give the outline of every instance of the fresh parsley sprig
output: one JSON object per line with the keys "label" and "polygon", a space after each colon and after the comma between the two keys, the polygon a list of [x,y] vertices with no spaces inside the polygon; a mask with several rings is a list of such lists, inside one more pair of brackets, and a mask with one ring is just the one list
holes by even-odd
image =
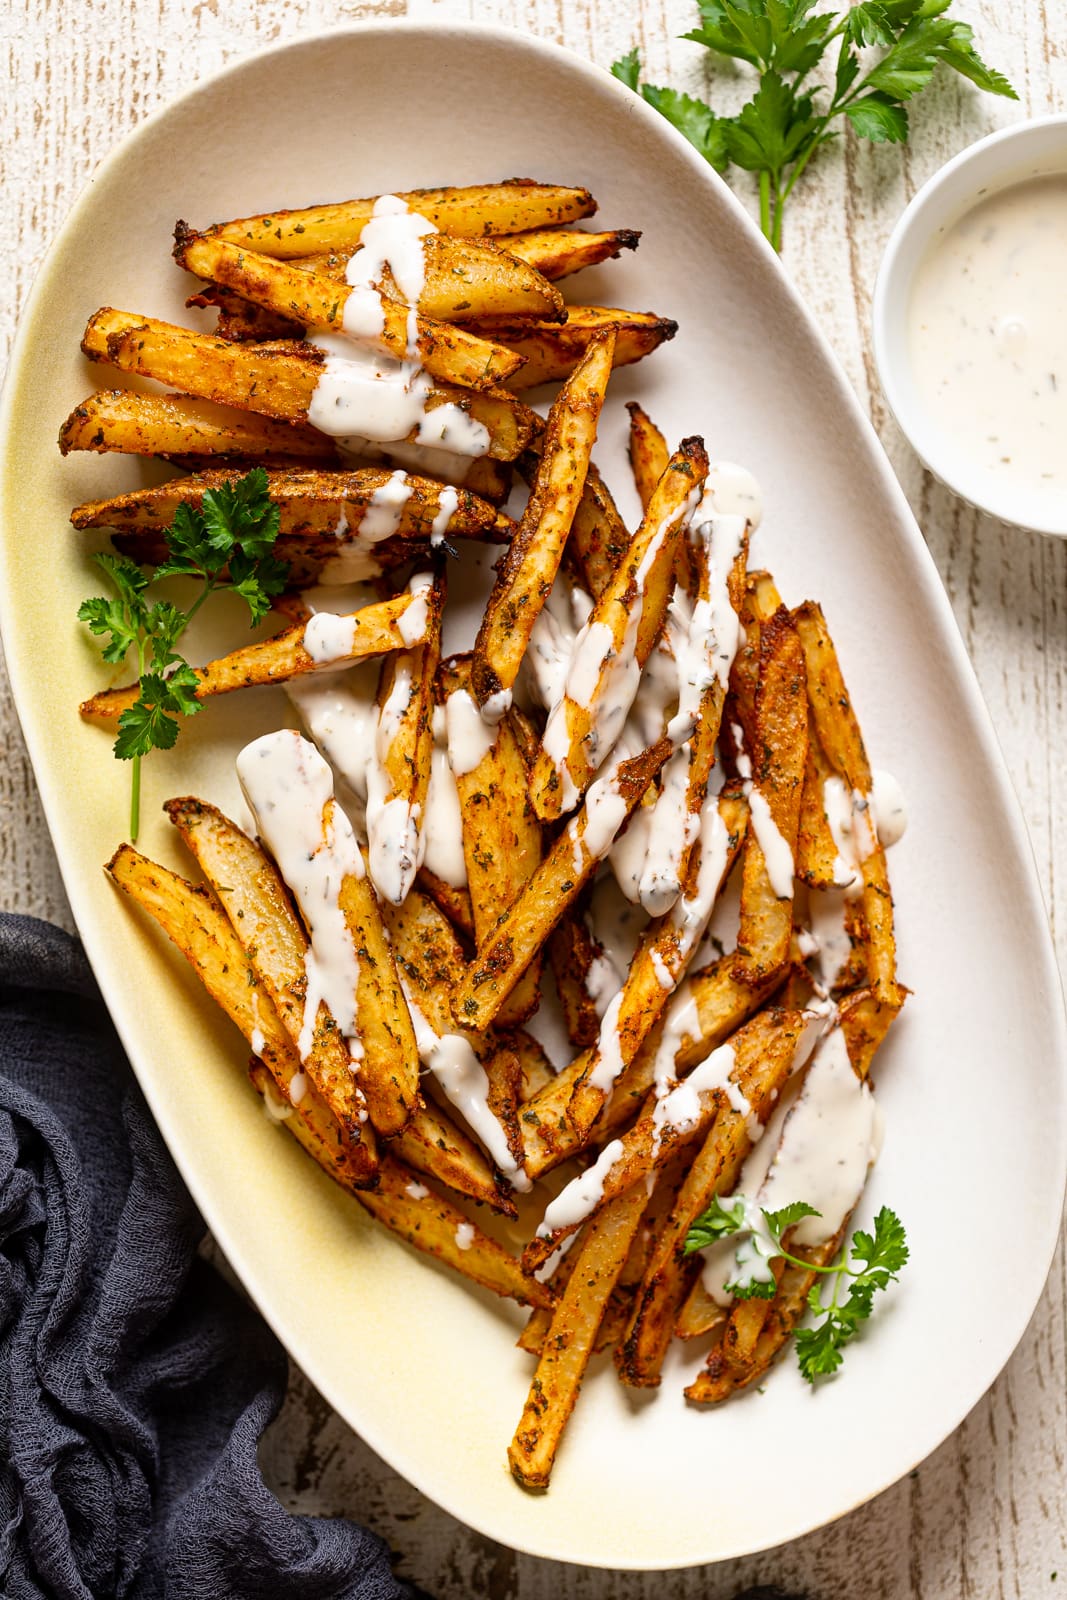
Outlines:
{"label": "fresh parsley sprig", "polygon": [[[135,841],[139,830],[141,758],[153,749],[172,749],[180,732],[177,717],[194,715],[202,708],[196,696],[198,673],[175,649],[190,622],[213,592],[233,591],[247,603],[253,627],[271,609],[272,599],[284,589],[288,567],[272,554],[279,529],[280,511],[270,498],[267,471],[256,467],[241,478],[205,492],[200,509],[180,504],[170,528],[163,531],[168,554],[151,574],[126,557],[104,551],[94,558],[109,579],[115,595],[86,599],[77,614],[95,636],[108,639],[101,647],[104,660],[118,666],[133,652],[138,674],[138,698],[120,715],[114,752],[117,758],[132,761],[130,836]],[[186,611],[167,600],[150,601],[147,592],[152,584],[171,575],[198,580],[201,588]]]}
{"label": "fresh parsley sprig", "polygon": [[[640,56],[636,47],[613,64],[611,72],[669,120],[721,174],[732,164],[758,175],[761,229],[776,249],[781,250],[784,211],[792,191],[817,151],[838,133],[844,117],[858,135],[875,142],[906,142],[908,135],[907,102],[927,87],[942,62],[987,92],[1015,99],[1016,93],[1004,75],[986,65],[975,49],[971,27],[946,15],[952,0],[864,0],[842,12],[814,12],[815,0],[698,0],[701,25],[683,36],[714,53],[746,63],[759,73],[759,87],[735,117],[718,116],[707,103],[687,94],[641,82]],[[808,85],[809,76],[835,44],[837,48],[830,84]],[[873,62],[859,53],[865,49],[882,52]]]}
{"label": "fresh parsley sprig", "polygon": [[[843,1361],[843,1350],[872,1312],[874,1294],[896,1280],[909,1257],[904,1226],[893,1211],[883,1206],[875,1220],[873,1235],[859,1229],[834,1263],[820,1267],[790,1253],[782,1244],[783,1235],[804,1218],[821,1215],[806,1202],[796,1202],[777,1211],[760,1210],[744,1197],[723,1201],[716,1195],[705,1212],[691,1226],[684,1245],[687,1254],[732,1236],[748,1234],[751,1248],[749,1268],[725,1288],[737,1298],[772,1298],[777,1288],[772,1275],[762,1270],[775,1257],[820,1276],[808,1295],[808,1307],[818,1321],[814,1327],[797,1330],[795,1344],[801,1374],[811,1383],[836,1371]],[[823,1295],[824,1279],[833,1278],[833,1296],[828,1302]]]}

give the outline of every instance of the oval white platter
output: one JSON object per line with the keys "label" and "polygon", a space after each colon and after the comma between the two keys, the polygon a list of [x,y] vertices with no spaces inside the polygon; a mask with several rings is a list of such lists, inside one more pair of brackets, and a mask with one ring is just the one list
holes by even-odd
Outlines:
{"label": "oval white platter", "polygon": [[[1040,1295],[1058,1230],[1065,1170],[1063,1003],[1028,843],[997,746],[935,569],[888,465],[845,380],[769,249],[718,178],[668,125],[603,72],[558,49],[502,30],[386,23],[331,32],[264,53],[199,86],[138,129],[104,163],[65,226],[34,289],[9,376],[3,407],[2,623],[15,694],[74,913],[109,1006],[159,1124],[210,1226],[262,1312],[327,1399],[380,1454],[431,1498],[486,1535],[541,1556],[615,1568],[669,1568],[734,1556],[795,1537],[862,1503],[915,1465],[961,1421],[1010,1356]],[[675,343],[614,378],[596,455],[630,515],[636,509],[624,462],[624,400],[639,397],[672,438],[702,431],[713,455],[750,465],[764,485],[767,512],[752,558],[771,567],[789,603],[811,595],[823,601],[876,765],[894,770],[910,799],[912,828],[890,860],[899,913],[900,972],[915,993],[877,1065],[888,1138],[861,1214],[889,1202],[907,1222],[913,1262],[836,1381],[810,1393],[787,1355],[759,1391],[708,1414],[686,1408],[681,1392],[687,1360],[672,1358],[661,1391],[633,1399],[598,1360],[569,1429],[548,1495],[527,1496],[508,1478],[504,1450],[520,1413],[531,1369],[514,1344],[522,1313],[469,1289],[375,1228],[266,1120],[244,1078],[245,1049],[174,954],[112,890],[100,870],[123,835],[128,773],[110,758],[107,736],[78,722],[77,703],[101,684],[100,660],[74,619],[79,600],[98,589],[87,540],[68,526],[71,505],[142,483],[145,467],[116,457],[58,457],[56,431],[70,407],[110,377],[78,354],[86,316],[103,303],[182,320],[186,280],[168,261],[172,225],[419,185],[483,181],[518,173],[591,187],[604,225],[641,228],[639,252],[592,275],[588,295],[678,318]],[[181,866],[158,804],[175,792],[235,802],[232,756],[243,741],[291,717],[276,690],[211,705],[171,754],[146,763],[143,849]],[[189,652],[233,646],[233,617],[200,632]]]}

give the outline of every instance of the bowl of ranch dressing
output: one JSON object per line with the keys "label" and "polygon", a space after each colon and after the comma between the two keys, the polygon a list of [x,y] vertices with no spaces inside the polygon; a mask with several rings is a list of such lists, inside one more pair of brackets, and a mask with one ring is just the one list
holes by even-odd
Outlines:
{"label": "bowl of ranch dressing", "polygon": [[914,197],[893,232],[879,272],[873,308],[874,352],[885,396],[900,426],[929,469],[961,497],[1006,522],[1047,534],[1067,537],[1067,115],[1055,115],[1012,126],[976,143],[946,165]]}

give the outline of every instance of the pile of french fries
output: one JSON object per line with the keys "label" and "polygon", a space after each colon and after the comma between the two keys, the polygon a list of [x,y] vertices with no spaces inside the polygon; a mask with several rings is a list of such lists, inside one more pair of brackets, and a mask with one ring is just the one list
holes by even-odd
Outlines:
{"label": "pile of french fries", "polygon": [[[788,608],[768,573],[748,565],[749,528],[726,556],[692,521],[710,470],[701,438],[672,449],[640,406],[631,406],[631,465],[644,516],[628,529],[591,457],[611,372],[650,353],[676,330],[664,317],[565,303],[557,283],[638,244],[636,232],[579,230],[596,205],[586,190],[516,181],[401,196],[439,230],[427,236],[425,290],[411,308],[383,283],[384,341],[400,349],[415,314],[420,359],[437,389],[485,423],[491,446],[458,487],[418,473],[394,533],[374,546],[379,594],[351,611],[345,649],[327,667],[380,661],[379,711],[403,672],[415,685],[383,761],[390,794],[425,809],[436,706],[477,722],[476,758],[454,764],[467,884],[458,888],[422,869],[393,903],[364,875],[345,875],[337,900],[361,958],[355,1005],[361,1049],[357,1070],[325,1002],[306,1026],[308,930],[269,852],[206,800],[185,797],[165,807],[203,878],[194,884],[123,844],[108,865],[112,878],[170,936],[250,1045],[250,1078],[272,1116],[384,1226],[469,1279],[531,1308],[519,1345],[537,1362],[508,1458],[520,1484],[544,1488],[591,1357],[608,1349],[624,1385],[655,1387],[672,1338],[703,1341],[707,1359],[685,1392],[693,1402],[718,1402],[760,1380],[803,1314],[814,1274],[777,1261],[775,1297],[721,1305],[706,1292],[685,1234],[715,1195],[728,1196],[757,1134],[794,1073],[813,1018],[840,1028],[860,1081],[907,994],[896,978],[893,910],[883,847],[872,831],[845,914],[851,950],[829,993],[807,966],[807,896],[841,887],[841,858],[823,797],[835,778],[861,811],[872,795],[872,771],[826,621],[814,601]],[[323,670],[303,589],[318,582],[389,477],[390,453],[356,466],[306,420],[322,353],[303,336],[336,323],[350,259],[375,203],[370,199],[177,231],[176,260],[204,282],[189,303],[219,314],[210,336],[106,307],[91,317],[82,347],[92,359],[165,384],[170,394],[117,390],[91,395],[63,425],[60,447],[159,456],[191,474],[74,510],[77,529],[110,528],[124,552],[151,564],[176,508],[254,463],[267,467],[293,587],[277,606],[286,628],[200,669],[200,698]],[[585,913],[614,842],[638,817],[653,830],[682,826],[668,877],[641,883],[649,915],[617,994],[599,994],[591,978],[604,953]],[[737,648],[728,669],[681,685],[639,742],[615,710],[655,666],[680,671],[670,618],[710,606],[720,579],[734,614]],[[446,540],[495,541],[503,550],[473,650],[441,659],[449,548],[435,536],[444,509]],[[496,1161],[420,1060],[415,1014],[439,1037],[467,1041],[511,1161]],[[575,651],[550,706],[523,691],[547,603],[560,584],[580,599],[597,652],[579,672]],[[582,1217],[541,1221],[565,1164],[594,1186]],[[716,955],[704,941],[709,915],[730,882],[741,900],[735,948]],[[554,993],[570,1040],[570,1059],[552,1062],[528,1025]],[[529,1224],[528,1245],[516,1257],[476,1221],[478,1206]],[[112,724],[137,691],[114,687],[85,702],[85,717]],[[767,859],[756,804],[793,860],[787,886]],[[561,382],[546,421],[517,398],[525,387]],[[684,1083],[694,1085],[688,1117],[664,1121],[657,1108]],[[530,490],[517,522],[500,509],[515,479]],[[836,1253],[841,1235],[798,1255],[818,1266]],[[705,1070],[728,1045],[729,1086]]]}

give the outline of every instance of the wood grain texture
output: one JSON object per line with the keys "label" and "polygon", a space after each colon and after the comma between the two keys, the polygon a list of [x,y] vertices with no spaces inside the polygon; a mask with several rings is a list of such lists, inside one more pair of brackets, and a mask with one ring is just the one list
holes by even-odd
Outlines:
{"label": "wood grain texture", "polygon": [[[828,1600],[1055,1595],[1067,1581],[1067,1275],[1062,1249],[1026,1337],[1005,1373],[956,1434],[909,1478],[854,1515],[780,1551],[669,1577],[584,1572],[513,1554],[467,1531],[389,1471],[328,1409],[297,1371],[283,1413],[264,1441],[264,1463],[283,1500],[295,1509],[361,1517],[403,1552],[402,1569],[443,1600],[659,1599],[726,1600],[748,1585],[771,1582]],[[963,506],[923,472],[889,417],[875,378],[869,336],[870,299],[878,263],[899,209],[929,174],[964,145],[1006,121],[1067,106],[1067,7],[1050,0],[957,0],[955,11],[975,25],[981,49],[1018,85],[1022,107],[980,96],[957,80],[940,79],[912,111],[912,141],[905,151],[844,141],[822,156],[787,215],[785,260],[876,423],[938,563],[1009,764],[1032,837],[1063,970],[1067,958],[1067,543],[1009,531]],[[6,294],[0,313],[5,353],[37,266],[75,196],[111,143],[195,77],[277,39],[359,18],[396,15],[494,20],[564,43],[604,65],[637,41],[650,80],[703,91],[702,51],[676,38],[696,17],[686,0],[397,0],[292,0],[284,7],[197,0],[0,0],[0,130],[6,225],[0,237]],[[3,906],[69,923],[69,914],[5,681],[0,681],[0,884]],[[714,103],[727,110],[742,87],[719,79]]]}

